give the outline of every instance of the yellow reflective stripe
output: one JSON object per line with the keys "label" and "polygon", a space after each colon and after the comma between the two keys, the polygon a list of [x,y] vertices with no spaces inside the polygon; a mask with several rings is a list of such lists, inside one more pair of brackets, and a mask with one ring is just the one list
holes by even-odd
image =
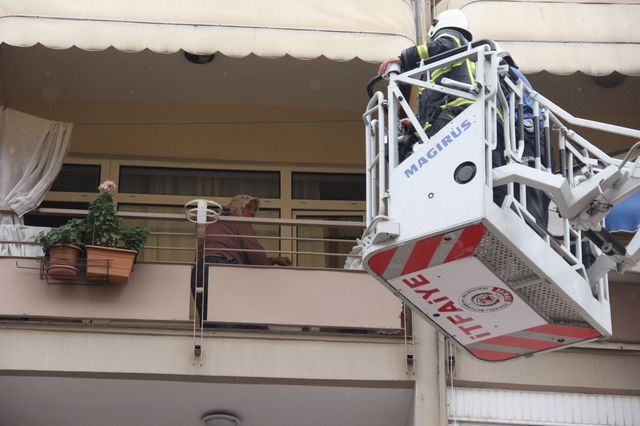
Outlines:
{"label": "yellow reflective stripe", "polygon": [[429,57],[428,49],[425,43],[421,45],[417,46],[418,56],[419,54],[420,59],[425,60]]}
{"label": "yellow reflective stripe", "polygon": [[425,124],[423,126],[423,130],[426,130],[432,126],[431,123],[427,122],[425,122]]}
{"label": "yellow reflective stripe", "polygon": [[435,80],[444,74],[448,73],[454,67],[452,66],[445,66],[447,67],[440,68],[434,71],[432,75],[431,76],[430,82],[434,82]]}
{"label": "yellow reflective stripe", "polygon": [[422,92],[426,89],[423,87],[419,87],[418,92],[418,94],[422,94]]}
{"label": "yellow reflective stripe", "polygon": [[461,42],[458,38],[451,34],[445,33],[436,38],[434,41],[446,36],[454,40],[454,41],[458,46],[458,47],[462,46]]}
{"label": "yellow reflective stripe", "polygon": [[461,66],[463,63],[463,61],[447,66],[438,69],[433,72],[430,82],[433,82],[438,78],[444,74],[447,73],[453,69],[453,68]]}
{"label": "yellow reflective stripe", "polygon": [[456,107],[471,104],[475,101],[459,97],[459,98],[454,99],[454,100],[440,106],[441,109],[447,109],[451,107]]}
{"label": "yellow reflective stripe", "polygon": [[[475,63],[470,61],[469,59],[465,59],[466,64],[471,83],[475,83],[475,76],[474,78],[475,70]],[[431,80],[433,82],[437,78],[444,73],[450,71],[454,67],[462,65],[462,62],[457,63],[450,67],[446,67],[435,71]],[[461,40],[451,34],[445,33],[438,36],[434,41],[442,37],[448,37],[452,39],[456,43],[458,47],[462,46]]]}
{"label": "yellow reflective stripe", "polygon": [[465,61],[471,84],[475,82],[475,76],[474,78],[475,68],[476,68],[475,63],[467,59],[467,60],[456,63],[450,66],[443,67],[438,69],[434,71],[431,77],[430,82],[434,82],[438,78],[444,74],[452,70],[453,68],[461,66]]}
{"label": "yellow reflective stripe", "polygon": [[500,121],[504,121],[503,115],[501,111],[498,109],[496,109],[496,111],[498,118]]}
{"label": "yellow reflective stripe", "polygon": [[475,62],[472,62],[468,59],[466,59],[467,70],[469,75],[471,84],[473,84],[475,81],[475,70],[476,66]]}

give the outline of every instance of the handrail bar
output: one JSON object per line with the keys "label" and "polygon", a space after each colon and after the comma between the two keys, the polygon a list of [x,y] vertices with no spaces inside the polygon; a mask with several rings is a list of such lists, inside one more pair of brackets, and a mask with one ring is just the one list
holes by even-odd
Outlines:
{"label": "handrail bar", "polygon": [[[533,100],[537,101],[543,105],[556,115],[568,123],[580,127],[587,128],[634,138],[640,139],[640,131],[622,126],[613,125],[597,121],[579,118],[574,116],[537,92],[533,90],[524,87]],[[602,154],[609,158],[603,151]]]}
{"label": "handrail bar", "polygon": [[[348,221],[315,220],[301,219],[291,219],[261,218],[257,217],[253,218],[233,216],[219,216],[218,220],[221,222],[232,222],[269,225],[296,226],[333,227],[358,228],[364,228],[364,222]],[[163,213],[129,212],[118,212],[119,217],[131,219],[153,219],[175,221],[185,221],[185,214]],[[37,208],[30,213],[42,215],[71,216],[86,215],[89,211],[77,209],[45,208]]]}

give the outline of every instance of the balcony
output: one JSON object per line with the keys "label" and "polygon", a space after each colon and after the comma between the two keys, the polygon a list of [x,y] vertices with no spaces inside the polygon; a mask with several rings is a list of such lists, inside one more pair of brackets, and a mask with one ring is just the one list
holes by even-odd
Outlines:
{"label": "balcony", "polygon": [[[252,325],[271,330],[322,330],[401,335],[401,302],[363,271],[321,267],[276,267],[233,265],[208,265],[210,277],[207,294],[208,305],[205,326],[232,327]],[[0,258],[0,267],[6,278],[0,284],[0,292],[5,295],[0,302],[0,315],[6,317],[74,321],[103,320],[114,322],[156,322],[165,326],[172,321],[170,328],[191,328],[194,322],[199,329],[193,304],[190,285],[193,261],[146,261],[136,264],[127,285],[108,285],[104,282],[87,280],[82,277],[68,281],[48,277],[39,259]],[[296,242],[296,250],[286,250],[279,253],[292,257],[295,264],[304,264],[303,256],[323,258],[322,264],[343,265],[352,241],[327,238],[289,238],[287,243]],[[154,258],[151,252],[176,253],[175,259],[195,258],[196,234],[185,232],[173,239],[178,246],[147,246],[140,258]],[[275,226],[300,229],[311,226],[321,229],[347,227],[358,229],[361,224],[348,221],[345,226],[333,221],[263,219],[249,221]],[[162,220],[172,222],[186,222],[183,215],[175,214],[131,213],[121,213],[126,218]],[[341,253],[308,250],[337,244],[340,240]],[[267,246],[281,246],[280,237],[264,236]],[[159,232],[151,237],[155,242],[166,233]],[[44,213],[65,212],[57,209],[42,209]],[[305,243],[308,249],[297,250]],[[330,256],[341,259],[331,261]]]}
{"label": "balcony", "polygon": [[[202,414],[221,406],[238,414],[246,424],[335,424],[402,425],[409,414],[413,392],[407,369],[408,343],[400,320],[401,304],[395,297],[365,273],[337,268],[296,266],[287,268],[231,265],[209,265],[207,321],[201,323],[192,303],[190,279],[193,262],[149,260],[173,253],[176,258],[194,258],[196,243],[193,226],[178,214],[126,213],[124,217],[190,225],[191,232],[182,233],[174,246],[160,245],[167,233],[157,232],[150,241],[127,285],[112,285],[80,278],[71,282],[48,279],[37,258],[0,258],[0,270],[4,276],[0,283],[0,338],[6,350],[0,355],[1,368],[12,373],[0,376],[0,389],[11,389],[0,406],[12,420],[25,424],[37,424],[44,418],[23,406],[31,398],[49,402],[41,410],[53,424],[80,424],[83,413],[103,419],[93,424],[197,424]],[[282,253],[302,265],[311,255],[323,259],[314,263],[331,264],[330,257],[339,257],[341,266],[347,253],[299,254],[326,246],[321,237],[308,242],[299,236],[292,249]],[[339,227],[340,223],[321,223],[317,221],[256,218],[252,221],[284,228]],[[55,400],[45,396],[54,392],[72,400],[80,408],[70,413],[58,412]],[[266,247],[291,243],[294,237],[261,240]],[[334,413],[322,413],[329,405]],[[283,235],[296,234],[288,228]]]}

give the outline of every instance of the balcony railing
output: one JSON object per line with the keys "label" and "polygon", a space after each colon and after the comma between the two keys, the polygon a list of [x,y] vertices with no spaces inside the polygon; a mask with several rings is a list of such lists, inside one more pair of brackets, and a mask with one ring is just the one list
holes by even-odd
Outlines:
{"label": "balcony railing", "polygon": [[[240,265],[209,265],[209,282],[205,292],[207,303],[206,315],[202,315],[195,309],[191,277],[196,258],[197,242],[195,227],[179,214],[123,212],[119,214],[125,221],[140,221],[178,225],[179,231],[152,231],[149,243],[141,254],[127,285],[111,285],[85,279],[70,280],[48,279],[40,258],[0,258],[0,271],[7,278],[0,281],[0,317],[19,319],[109,320],[113,323],[134,322],[172,322],[172,327],[194,328],[199,331],[208,327],[259,330],[282,330],[372,333],[404,335],[401,328],[401,302],[366,273],[342,268],[356,239],[337,236],[327,230],[349,230],[354,237],[362,231],[363,223],[338,221],[231,217],[220,217],[221,221],[246,222],[256,226],[267,225],[278,229],[277,235],[256,234],[269,256],[289,256],[295,266],[283,267]],[[68,216],[81,215],[86,211],[60,209],[40,209],[39,214]],[[314,236],[301,236],[300,229],[316,229]],[[320,259],[311,263],[310,258]]]}
{"label": "balcony railing", "polygon": [[[281,231],[267,235],[257,233],[257,237],[266,248],[262,250],[235,249],[231,251],[259,251],[280,256],[290,256],[294,267],[310,267],[324,269],[342,269],[351,249],[355,245],[365,226],[363,222],[334,220],[276,219],[272,218],[220,216],[219,222],[246,223],[253,225],[263,225],[267,227],[278,227]],[[135,224],[147,225],[149,221],[168,223],[178,223],[183,230],[185,226],[191,230],[180,232],[153,231],[144,249],[140,254],[140,260],[146,263],[194,263],[197,249],[195,227],[187,222],[183,214],[136,212],[118,212],[119,216],[125,220],[140,222]],[[87,210],[49,208],[42,208],[35,211],[35,214],[53,216],[86,216]],[[316,229],[328,236],[294,236],[303,228]],[[301,256],[311,256],[322,258],[322,265],[310,265],[301,260]],[[37,245],[33,242],[0,241],[2,243]],[[158,242],[161,238],[172,239],[174,244],[163,244]],[[154,252],[169,252],[170,256],[154,256]],[[249,238],[254,237],[247,235],[234,235],[240,238]],[[329,260],[333,258],[339,259],[339,262]],[[341,236],[331,234],[341,233]],[[309,246],[303,247],[304,242]]]}

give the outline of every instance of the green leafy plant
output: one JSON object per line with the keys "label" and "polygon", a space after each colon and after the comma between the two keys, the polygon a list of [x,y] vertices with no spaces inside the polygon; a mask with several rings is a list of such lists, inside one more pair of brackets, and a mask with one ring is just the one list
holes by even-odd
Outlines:
{"label": "green leafy plant", "polygon": [[113,197],[110,191],[116,187],[114,182],[110,181],[105,181],[98,187],[101,193],[94,201],[90,203],[88,213],[85,219],[85,226],[86,230],[85,239],[86,244],[107,247],[123,247],[131,250],[140,251],[143,247],[150,232],[148,228],[138,227],[126,230],[122,228],[122,221],[118,216]]}
{"label": "green leafy plant", "polygon": [[70,244],[82,247],[86,228],[84,220],[78,219],[71,219],[61,226],[53,229],[48,232],[42,232],[38,235],[37,240],[40,243],[45,254],[49,252],[50,248],[55,245]]}
{"label": "green leafy plant", "polygon": [[140,227],[124,230],[121,233],[121,240],[124,246],[124,248],[138,252],[143,248],[146,241],[150,233],[149,229]]}

